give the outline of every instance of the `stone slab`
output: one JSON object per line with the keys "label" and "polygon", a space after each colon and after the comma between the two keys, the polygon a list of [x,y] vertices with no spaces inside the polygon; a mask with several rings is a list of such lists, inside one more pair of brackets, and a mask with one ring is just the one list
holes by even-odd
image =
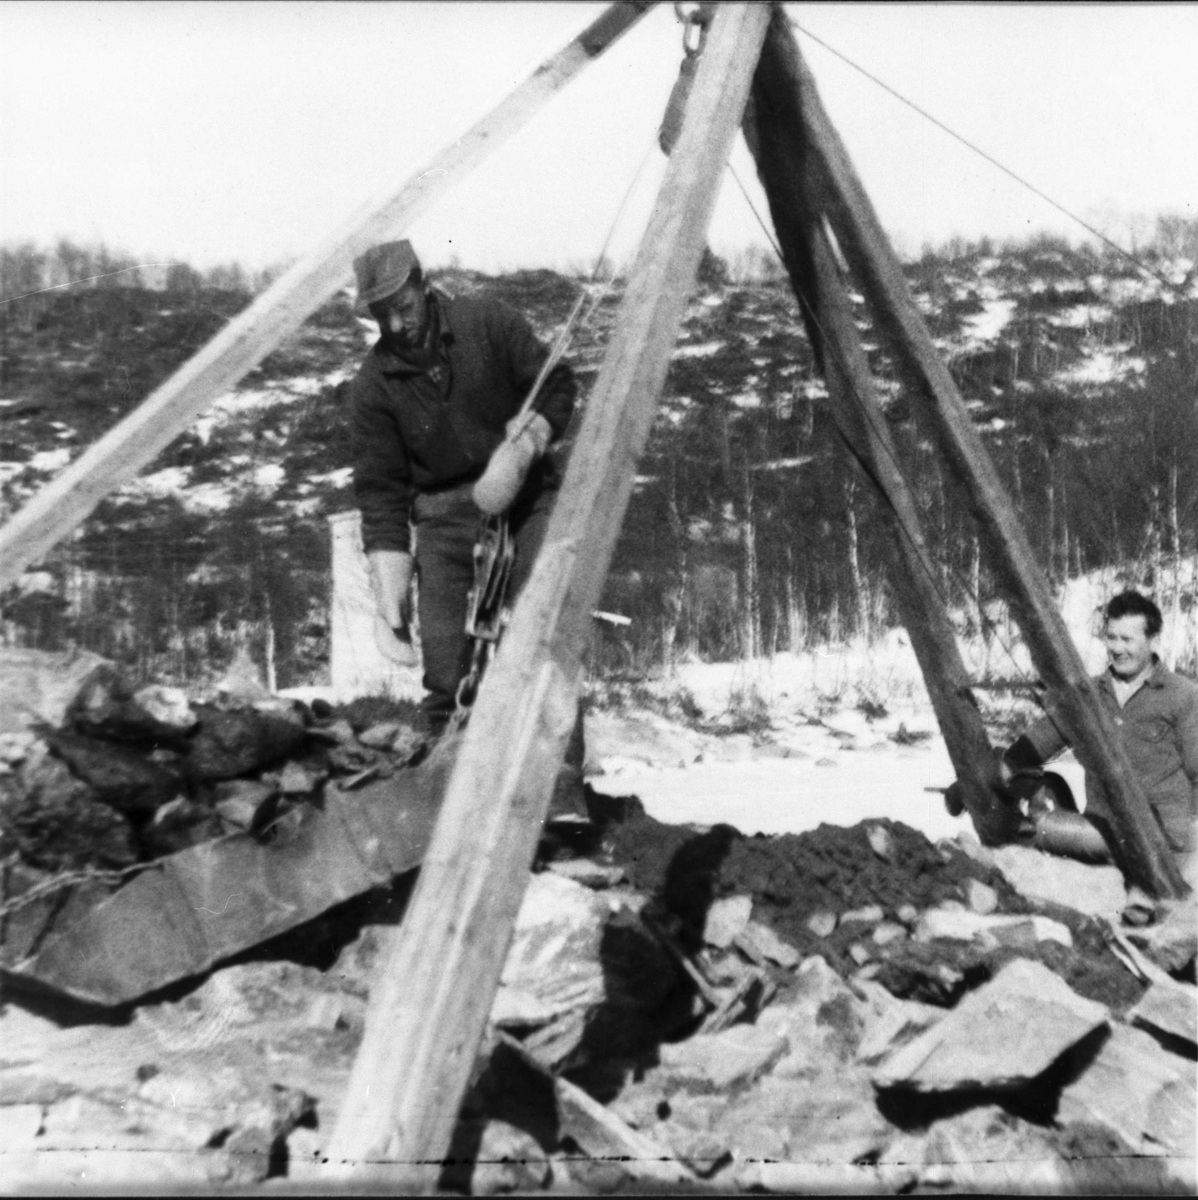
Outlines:
{"label": "stone slab", "polygon": [[708,908],[704,926],[703,937],[706,944],[721,949],[727,949],[746,928],[752,914],[753,898],[747,895],[735,895],[713,901]]}
{"label": "stone slab", "polygon": [[1165,977],[1154,982],[1135,1007],[1127,1013],[1128,1020],[1183,1040],[1192,1045],[1198,1045],[1198,988]]}
{"label": "stone slab", "polygon": [[1118,1135],[1134,1153],[1165,1155],[1192,1160],[1195,1155],[1195,1084],[1193,1063],[1162,1048],[1148,1033],[1117,1023],[1085,1071],[1062,1090],[1056,1117],[1057,1124],[1063,1126],[1076,1123],[1097,1124]]}
{"label": "stone slab", "polygon": [[87,1003],[108,1006],[124,1004],[181,979],[201,973],[223,959],[289,930],[334,906],[418,866],[427,847],[453,760],[453,748],[448,747],[416,768],[349,792],[329,788],[323,812],[304,805],[284,835],[264,844],[247,834],[233,834],[160,859],[110,897],[52,936],[36,954],[10,973],[12,981],[62,992]]}
{"label": "stone slab", "polygon": [[788,1048],[787,1038],[776,1031],[740,1023],[717,1033],[695,1035],[682,1042],[662,1045],[659,1052],[662,1064],[690,1080],[698,1090],[722,1091],[751,1083],[782,1058]]}
{"label": "stone slab", "polygon": [[1022,941],[1055,941],[1066,947],[1073,947],[1072,932],[1063,924],[1040,915],[1000,914],[985,915],[977,912],[958,909],[936,908],[925,911],[913,934],[914,940],[924,942],[942,939],[980,942],[991,945],[1018,944]]}
{"label": "stone slab", "polygon": [[609,906],[606,900],[581,884],[550,872],[531,875],[518,916],[510,949],[504,966],[490,1018],[499,1026],[544,1024],[566,1013],[595,1006],[605,998],[604,968],[600,958],[600,947]]}
{"label": "stone slab", "polygon": [[1011,1090],[1021,1087],[1047,1069],[1062,1053],[1108,1021],[1106,1007],[1076,995],[1065,982],[1040,962],[1018,958],[1005,966],[993,979],[965,997],[943,1020],[886,1060],[874,1071],[873,1082],[879,1089],[906,1088],[930,1093],[970,1089]]}
{"label": "stone slab", "polygon": [[1007,845],[989,849],[990,860],[1003,874],[1014,889],[1029,900],[1060,905],[1090,915],[1118,919],[1126,903],[1126,890],[1121,872],[1115,866],[1086,864],[1062,857],[1047,854],[1029,847]]}

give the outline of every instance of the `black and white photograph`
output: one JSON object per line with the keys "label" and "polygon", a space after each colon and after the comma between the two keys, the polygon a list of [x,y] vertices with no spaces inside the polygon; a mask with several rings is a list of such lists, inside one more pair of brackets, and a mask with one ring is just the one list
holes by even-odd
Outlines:
{"label": "black and white photograph", "polygon": [[775,0],[7,0],[0,16],[0,1195],[1196,1194],[1198,1184],[1198,3],[806,3]]}

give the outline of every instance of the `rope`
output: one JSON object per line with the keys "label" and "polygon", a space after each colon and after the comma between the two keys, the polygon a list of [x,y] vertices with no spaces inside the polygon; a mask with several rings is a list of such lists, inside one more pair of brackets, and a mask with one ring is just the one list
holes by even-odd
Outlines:
{"label": "rope", "polygon": [[1185,294],[1185,284],[1178,285],[1104,234],[990,154],[934,116],[793,19],[791,25],[879,87],[1031,192],[1083,228],[1117,253],[1179,295]]}
{"label": "rope", "polygon": [[[583,284],[573,307],[548,356],[515,418],[517,422],[530,415],[533,404],[547,377],[564,356],[574,337],[582,310],[590,295]],[[603,243],[597,255],[588,283],[596,282],[618,224],[648,161],[656,140],[655,136],[647,148],[621,200]],[[613,271],[601,290],[593,299],[583,324],[590,320],[612,287],[617,273]]]}
{"label": "rope", "polygon": [[[518,422],[531,420],[533,405],[548,376],[565,355],[578,329],[591,321],[616,279],[618,273],[614,271],[593,299],[584,284],[562,328],[514,420]],[[460,681],[455,696],[455,705],[446,727],[446,735],[458,732],[467,719],[483,675],[497,648],[503,626],[502,617],[498,617],[498,635],[492,639],[480,637],[468,629],[468,636],[472,645],[469,669]],[[619,223],[657,142],[655,132],[620,202],[594,263],[588,283],[596,282]],[[496,602],[497,614],[505,601],[508,578],[505,573]],[[486,535],[487,518],[480,524],[479,539]],[[476,571],[475,587],[482,585]],[[592,302],[583,317],[588,298]],[[507,538],[506,519],[503,537]]]}

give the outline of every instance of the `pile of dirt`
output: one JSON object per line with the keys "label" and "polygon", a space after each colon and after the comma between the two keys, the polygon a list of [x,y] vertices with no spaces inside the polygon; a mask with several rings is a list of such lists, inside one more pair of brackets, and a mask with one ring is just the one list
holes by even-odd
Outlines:
{"label": "pile of dirt", "polygon": [[[969,906],[972,882],[992,892],[990,912],[1028,915],[1035,907],[1012,887],[1000,871],[979,862],[950,843],[934,846],[923,834],[899,822],[883,818],[847,828],[823,824],[809,833],[747,837],[726,824],[703,830],[659,823],[641,810],[613,829],[605,844],[612,861],[624,868],[634,886],[649,893],[681,923],[681,938],[692,950],[701,945],[704,923],[712,902],[735,894],[752,897],[754,919],[771,928],[802,955],[820,954],[844,977],[873,962],[877,978],[895,994],[941,1005],[950,1005],[968,988],[988,977],[1017,953],[1013,949],[984,950],[964,941],[949,951],[941,941],[933,947],[910,940],[908,935],[920,911],[945,904]],[[1073,947],[1043,941],[1017,952],[1043,960],[1079,993],[1122,1011],[1136,1003],[1144,989],[1111,952],[1094,922],[1075,912],[1053,913],[1072,931]],[[872,936],[881,924],[891,929],[893,941],[879,942]]]}

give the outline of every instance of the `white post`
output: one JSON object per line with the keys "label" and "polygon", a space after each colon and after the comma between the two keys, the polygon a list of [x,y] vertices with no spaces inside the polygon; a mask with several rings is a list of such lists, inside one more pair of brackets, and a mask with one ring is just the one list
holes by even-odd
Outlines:
{"label": "white post", "polygon": [[331,541],[332,589],[330,604],[330,680],[336,702],[341,703],[360,696],[389,695],[394,698],[418,701],[423,693],[420,667],[402,668],[387,660],[378,650],[375,640],[375,624],[382,619],[378,613],[360,533],[360,514],[356,509],[331,515],[329,519]]}

